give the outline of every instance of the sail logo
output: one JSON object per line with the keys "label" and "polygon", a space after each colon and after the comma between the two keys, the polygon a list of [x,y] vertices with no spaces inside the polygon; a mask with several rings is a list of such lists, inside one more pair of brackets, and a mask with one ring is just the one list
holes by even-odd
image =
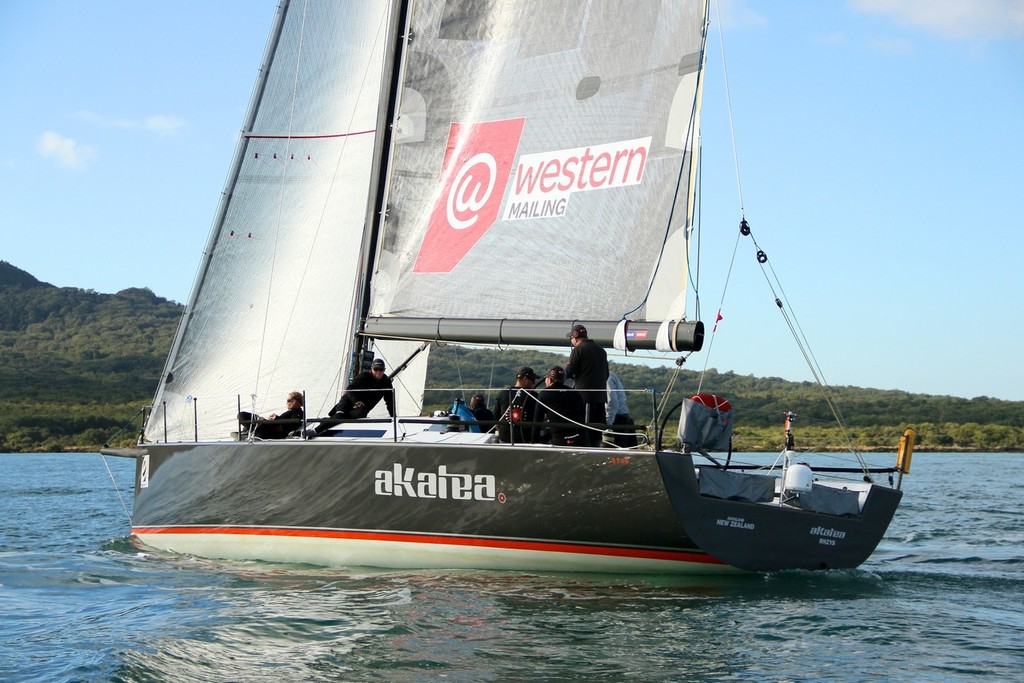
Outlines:
{"label": "sail logo", "polygon": [[497,220],[515,159],[525,118],[471,124],[452,123],[443,160],[438,192],[420,251],[414,264],[413,271],[423,273],[449,273]]}
{"label": "sail logo", "polygon": [[467,229],[477,222],[480,211],[485,208],[493,193],[497,168],[496,160],[491,154],[481,153],[474,156],[461,166],[454,179],[446,201],[446,217],[451,228],[459,230]]}
{"label": "sail logo", "polygon": [[648,137],[591,146],[524,155],[519,160],[510,196],[503,215],[503,220],[520,220],[564,215],[571,195],[577,192],[606,189],[641,184],[652,138]]}
{"label": "sail logo", "polygon": [[376,495],[383,496],[474,501],[494,501],[499,499],[496,493],[496,481],[493,475],[450,473],[445,465],[439,465],[436,472],[418,472],[413,468],[396,463],[390,470],[379,470],[375,472],[374,491]]}

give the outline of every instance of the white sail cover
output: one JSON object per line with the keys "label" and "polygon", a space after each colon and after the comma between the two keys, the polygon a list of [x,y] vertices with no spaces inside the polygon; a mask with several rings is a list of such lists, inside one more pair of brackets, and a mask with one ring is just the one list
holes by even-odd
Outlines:
{"label": "white sail cover", "polygon": [[241,409],[265,414],[283,412],[288,391],[305,391],[309,416],[325,415],[347,380],[354,311],[358,294],[359,268],[375,142],[383,60],[389,47],[390,4],[385,0],[297,0],[280,8],[279,25],[268,46],[263,78],[256,88],[239,145],[237,169],[232,172],[184,320],[157,393],[146,436],[151,441],[227,438],[237,427],[236,413]]}
{"label": "white sail cover", "polygon": [[705,13],[704,0],[417,0],[410,21],[412,39],[403,56],[402,87],[387,206],[370,311],[372,316],[608,320],[664,320],[685,318],[686,239],[697,122]]}

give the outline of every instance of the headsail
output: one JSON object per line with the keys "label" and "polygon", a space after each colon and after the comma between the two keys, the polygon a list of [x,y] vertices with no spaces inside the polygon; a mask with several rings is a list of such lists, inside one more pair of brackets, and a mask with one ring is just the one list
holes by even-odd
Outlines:
{"label": "headsail", "polygon": [[184,319],[157,393],[146,437],[155,441],[226,437],[236,427],[237,395],[242,395],[242,410],[279,411],[289,390],[306,391],[309,414],[325,414],[347,379],[360,259],[376,133],[382,66],[387,51],[390,7],[387,0],[344,2],[313,1],[282,3],[236,154],[236,159]]}
{"label": "headsail", "polygon": [[[542,332],[529,340],[533,343],[561,343],[574,320],[614,323],[623,319],[656,321],[685,319],[686,239],[697,124],[706,9],[703,1],[656,0],[460,2],[425,0],[414,3],[410,41],[404,52],[400,113],[391,164],[386,219],[382,231],[366,333],[371,336],[481,342],[500,319],[562,321],[552,339]],[[468,338],[448,338],[431,331],[447,318],[458,318],[460,330],[472,328]],[[689,326],[690,336],[702,336],[696,325]]]}

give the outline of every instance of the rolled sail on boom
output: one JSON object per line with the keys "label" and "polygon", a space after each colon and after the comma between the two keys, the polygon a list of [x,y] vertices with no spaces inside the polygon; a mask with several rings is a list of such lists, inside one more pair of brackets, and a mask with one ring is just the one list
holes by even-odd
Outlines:
{"label": "rolled sail on boom", "polygon": [[398,339],[473,344],[550,346],[564,346],[567,338],[566,332],[579,323],[587,327],[589,337],[602,346],[626,351],[651,350],[676,352],[681,351],[700,351],[704,337],[704,325],[699,321],[640,321],[542,320],[375,317],[365,320],[363,335],[377,339]]}

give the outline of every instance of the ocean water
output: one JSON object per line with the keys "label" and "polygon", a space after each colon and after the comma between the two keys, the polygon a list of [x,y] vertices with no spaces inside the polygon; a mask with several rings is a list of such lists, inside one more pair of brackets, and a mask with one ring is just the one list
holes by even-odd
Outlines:
{"label": "ocean water", "polygon": [[0,455],[0,681],[675,681],[877,681],[1024,680],[1024,454],[918,454],[904,483],[905,499],[878,551],[857,571],[795,572],[722,578],[336,569],[209,561],[138,550],[128,539],[132,461],[94,455]]}

